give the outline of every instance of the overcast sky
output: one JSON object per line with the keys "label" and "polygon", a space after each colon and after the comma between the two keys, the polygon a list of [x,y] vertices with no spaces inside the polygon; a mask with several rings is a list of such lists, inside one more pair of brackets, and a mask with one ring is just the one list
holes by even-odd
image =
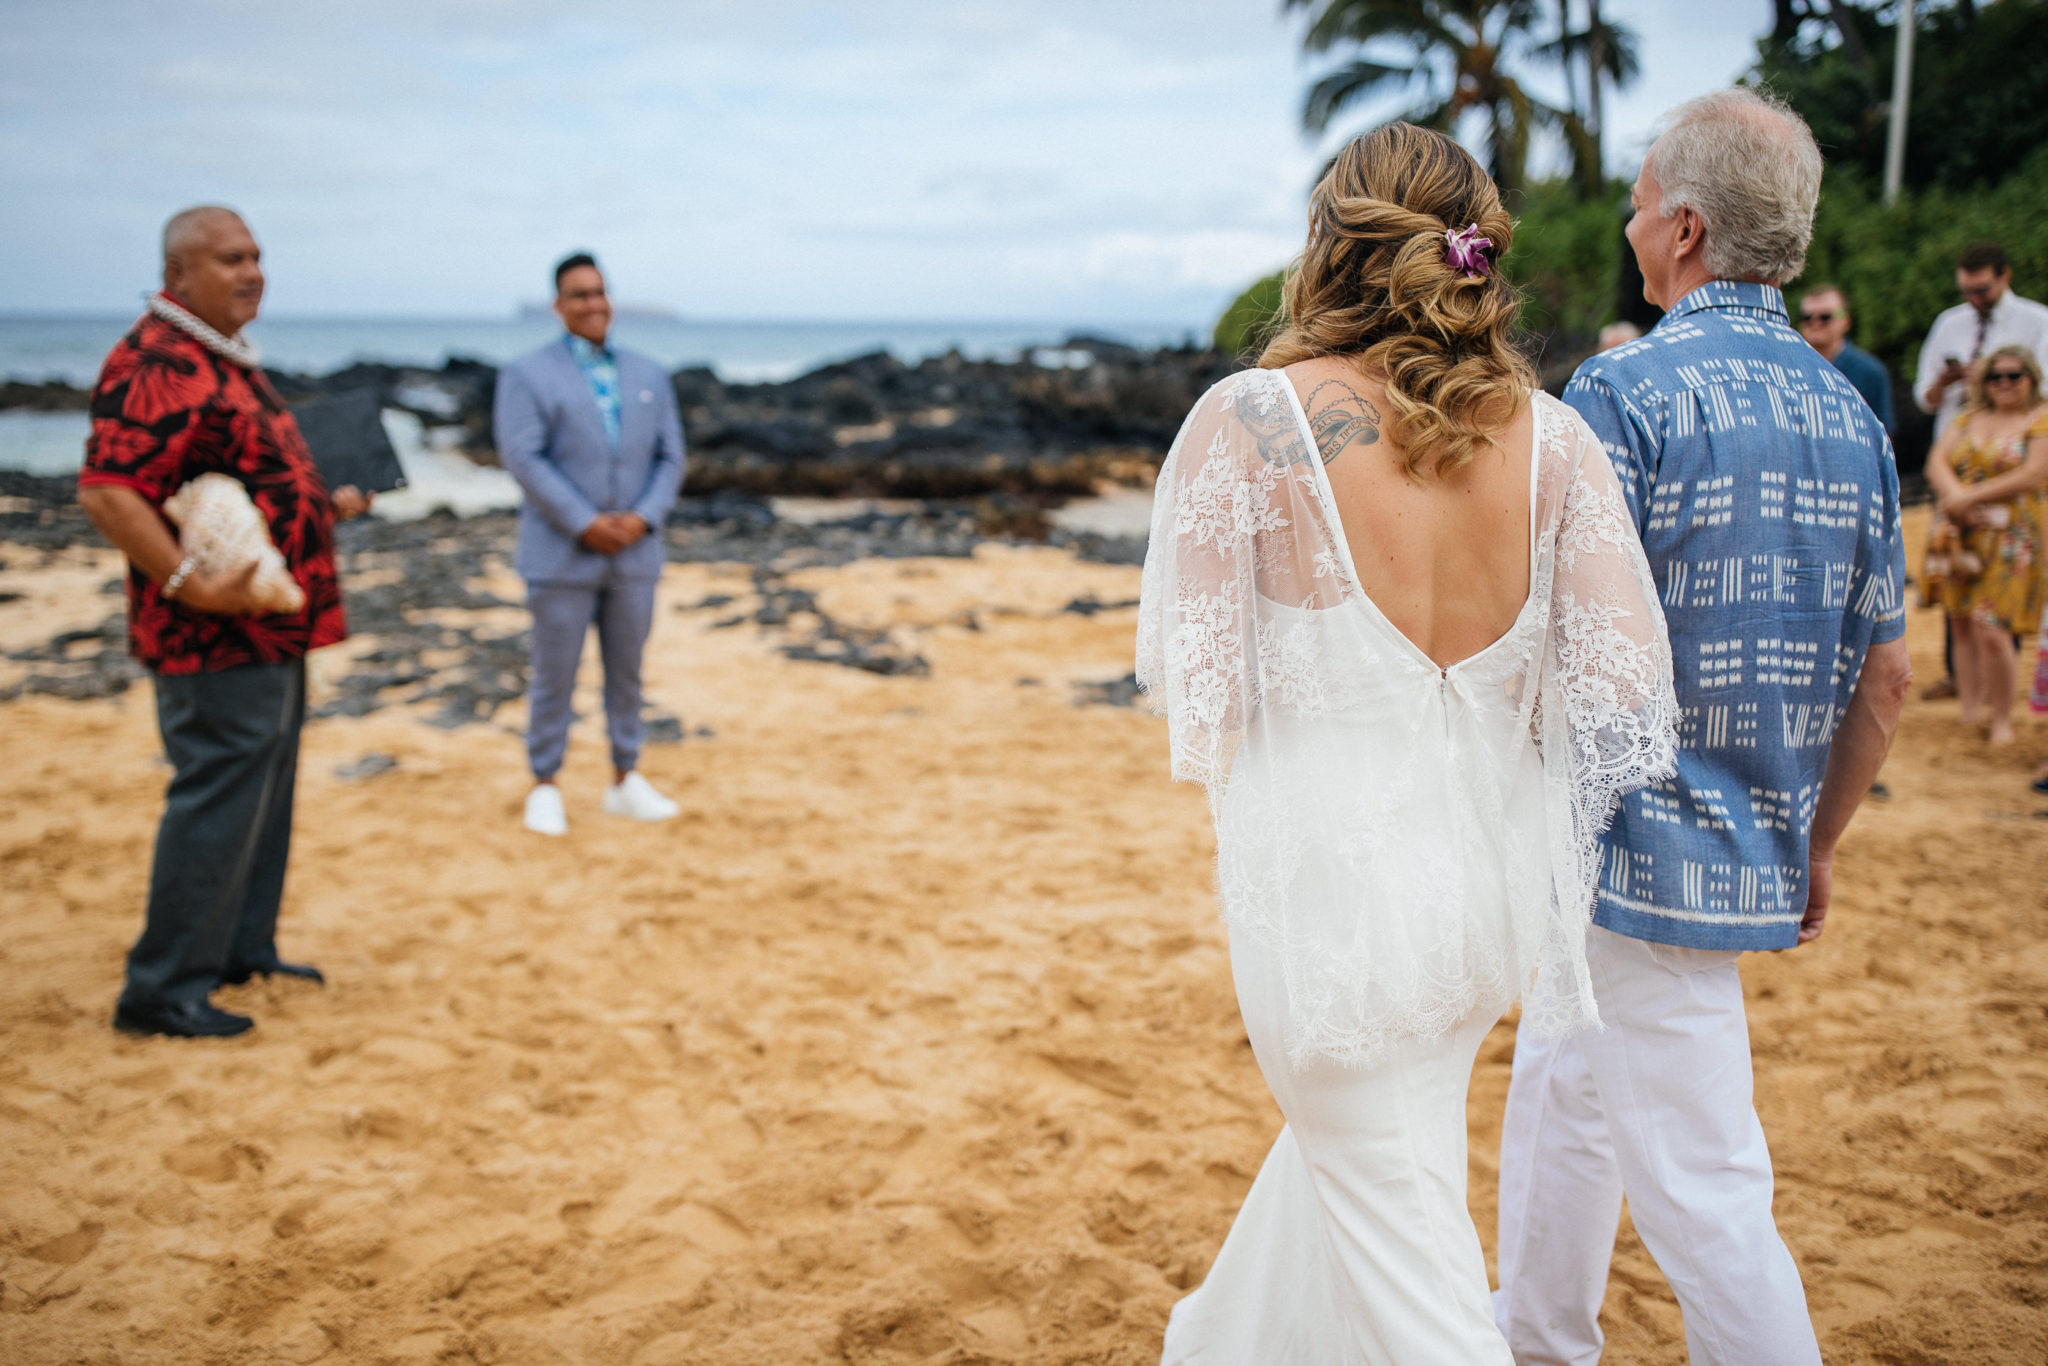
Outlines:
{"label": "overcast sky", "polygon": [[[1299,98],[1314,68],[1299,55],[1300,15],[1280,16],[1278,0],[553,0],[335,0],[317,5],[248,0],[0,0],[0,311],[127,311],[156,275],[156,231],[170,210],[200,200],[239,206],[266,247],[270,315],[497,316],[546,295],[550,262],[578,245],[598,251],[619,297],[711,318],[1207,323],[1244,282],[1283,263],[1299,245],[1305,191],[1324,151],[1299,133]],[[1769,0],[1609,0],[1605,11],[1642,35],[1644,77],[1610,106],[1610,162],[1630,172],[1658,112],[1743,72],[1769,19]],[[1371,124],[1368,110],[1333,131],[1333,139]]]}

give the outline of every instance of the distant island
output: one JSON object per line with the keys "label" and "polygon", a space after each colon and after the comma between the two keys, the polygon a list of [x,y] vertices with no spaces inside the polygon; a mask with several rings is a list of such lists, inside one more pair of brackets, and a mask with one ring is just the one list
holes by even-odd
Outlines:
{"label": "distant island", "polygon": [[[620,304],[613,305],[613,316],[616,321],[678,323],[683,321],[682,316],[670,309],[655,306]],[[542,303],[527,303],[519,306],[517,313],[518,321],[525,323],[555,321],[553,305]]]}

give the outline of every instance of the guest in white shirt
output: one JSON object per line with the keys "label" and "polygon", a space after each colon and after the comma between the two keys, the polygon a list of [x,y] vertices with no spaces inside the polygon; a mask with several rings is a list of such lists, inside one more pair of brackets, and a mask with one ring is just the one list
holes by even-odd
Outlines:
{"label": "guest in white shirt", "polygon": [[[1967,380],[1971,369],[1983,358],[2007,343],[2028,346],[2039,363],[2048,364],[2048,307],[2010,292],[2011,271],[2007,255],[1999,244],[1986,241],[1967,248],[1956,261],[1956,284],[1965,302],[1942,312],[1936,319],[1921,350],[1914,385],[1914,400],[1922,411],[1936,416],[1934,437],[1937,442],[1966,403]],[[1944,654],[1945,674],[1922,691],[1923,701],[1957,697],[1952,661],[1956,647],[1952,631]]]}
{"label": "guest in white shirt", "polygon": [[2007,255],[1997,243],[1983,242],[1969,248],[1957,259],[1956,282],[1965,302],[1942,312],[1934,322],[1920,354],[1913,396],[1923,412],[1935,414],[1937,439],[1964,405],[1968,368],[1999,347],[2015,343],[2027,346],[2039,361],[2048,362],[2048,307],[2010,292],[2011,273]]}

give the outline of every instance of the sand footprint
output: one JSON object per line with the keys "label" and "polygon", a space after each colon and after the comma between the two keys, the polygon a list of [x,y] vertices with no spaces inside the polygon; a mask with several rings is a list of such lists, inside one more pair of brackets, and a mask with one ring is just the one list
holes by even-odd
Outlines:
{"label": "sand footprint", "polygon": [[1137,1088],[1137,1081],[1122,1064],[1106,1059],[1061,1053],[1042,1052],[1037,1056],[1065,1077],[1120,1099],[1133,1098]]}
{"label": "sand footprint", "polygon": [[1032,1327],[1063,1338],[1105,1327],[1119,1320],[1129,1292],[1117,1264],[1098,1258],[1067,1259],[1034,1300],[1031,1315]]}
{"label": "sand footprint", "polygon": [[698,1248],[715,1256],[740,1252],[752,1248],[753,1236],[748,1226],[734,1214],[719,1205],[704,1202],[686,1201],[658,1213],[654,1225],[673,1231]]}
{"label": "sand footprint", "polygon": [[26,1250],[28,1256],[40,1261],[61,1266],[69,1266],[82,1260],[97,1247],[105,1232],[105,1225],[94,1221],[84,1221],[75,1230],[44,1241]]}
{"label": "sand footprint", "polygon": [[234,1181],[238,1171],[236,1147],[217,1140],[200,1139],[188,1142],[163,1154],[163,1165],[174,1173],[192,1180],[216,1183]]}

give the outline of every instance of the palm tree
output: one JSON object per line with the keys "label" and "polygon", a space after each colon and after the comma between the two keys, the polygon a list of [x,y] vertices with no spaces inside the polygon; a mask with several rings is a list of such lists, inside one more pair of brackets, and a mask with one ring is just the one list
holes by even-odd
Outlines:
{"label": "palm tree", "polygon": [[[1304,39],[1305,50],[1320,54],[1344,47],[1354,54],[1313,83],[1304,103],[1303,124],[1313,134],[1325,131],[1338,114],[1372,94],[1395,87],[1418,92],[1417,100],[1398,118],[1450,133],[1466,114],[1478,111],[1485,119],[1484,149],[1490,172],[1503,191],[1518,188],[1524,180],[1530,135],[1537,126],[1559,127],[1571,115],[1531,96],[1504,66],[1508,45],[1531,34],[1539,15],[1536,0],[1283,0],[1283,10],[1308,10],[1312,14]],[[1366,57],[1362,49],[1374,43],[1401,43],[1409,50],[1407,62]]]}
{"label": "palm tree", "polygon": [[[1618,89],[1631,84],[1640,71],[1637,37],[1630,27],[1602,20],[1600,0],[1587,0],[1587,23],[1576,31],[1572,26],[1573,0],[1559,0],[1560,35],[1530,51],[1531,58],[1553,62],[1562,69],[1571,106],[1555,124],[1564,138],[1573,163],[1573,179],[1582,198],[1598,196],[1604,183],[1602,136],[1602,84],[1609,80]],[[1581,68],[1586,74],[1583,104],[1576,72]]]}

